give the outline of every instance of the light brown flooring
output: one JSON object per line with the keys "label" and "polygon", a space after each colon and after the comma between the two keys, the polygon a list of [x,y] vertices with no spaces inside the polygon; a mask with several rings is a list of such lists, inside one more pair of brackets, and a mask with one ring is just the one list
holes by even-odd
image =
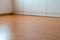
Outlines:
{"label": "light brown flooring", "polygon": [[[2,31],[0,31],[0,35],[1,35],[1,33],[3,33],[3,35],[6,35],[5,33],[7,33],[8,36],[6,36],[8,38],[9,37],[10,40],[60,40],[60,18],[52,18],[52,17],[37,17],[37,16],[10,15],[10,16],[0,16],[0,30],[5,30],[5,31],[2,32]],[[0,38],[2,40],[2,38]],[[6,40],[8,40],[7,38]],[[8,29],[6,30],[6,29]],[[7,30],[8,30],[8,31]],[[4,32],[4,33],[3,32]],[[8,33],[7,32],[8,32]],[[0,37],[1,37],[1,36]],[[4,37],[3,37],[4,38]]]}

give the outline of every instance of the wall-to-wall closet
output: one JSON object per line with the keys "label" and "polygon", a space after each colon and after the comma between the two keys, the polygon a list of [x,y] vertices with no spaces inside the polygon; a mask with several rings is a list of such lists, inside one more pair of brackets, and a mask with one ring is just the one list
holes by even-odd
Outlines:
{"label": "wall-to-wall closet", "polygon": [[12,8],[12,0],[0,0],[0,14],[5,13],[11,13],[13,11]]}
{"label": "wall-to-wall closet", "polygon": [[[46,13],[46,0],[15,0],[14,4],[15,2],[15,11],[19,13],[17,14],[22,14],[35,15],[44,15],[45,17]],[[24,12],[24,13],[23,14],[23,12]]]}
{"label": "wall-to-wall closet", "polygon": [[46,16],[53,16],[60,17],[60,0],[15,0],[14,2],[15,6],[14,4],[15,8],[14,6],[15,10],[15,13],[20,14],[24,14],[33,15]]}
{"label": "wall-to-wall closet", "polygon": [[[13,1],[14,5],[14,12],[17,14],[21,14],[32,15],[45,16],[51,16],[60,17],[60,0],[14,0],[14,3]],[[13,6],[12,2],[13,0],[0,0],[0,13],[9,13],[13,11],[12,8],[12,4]]]}
{"label": "wall-to-wall closet", "polygon": [[47,16],[53,16],[60,17],[60,0],[47,0]]}

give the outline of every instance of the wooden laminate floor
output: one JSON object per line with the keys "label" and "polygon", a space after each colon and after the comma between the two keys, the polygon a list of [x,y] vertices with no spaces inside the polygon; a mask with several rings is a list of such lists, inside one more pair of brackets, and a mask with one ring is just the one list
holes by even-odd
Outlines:
{"label": "wooden laminate floor", "polygon": [[31,16],[15,15],[10,15],[8,16],[0,16],[0,40],[60,40],[60,18],[47,17],[43,17]]}

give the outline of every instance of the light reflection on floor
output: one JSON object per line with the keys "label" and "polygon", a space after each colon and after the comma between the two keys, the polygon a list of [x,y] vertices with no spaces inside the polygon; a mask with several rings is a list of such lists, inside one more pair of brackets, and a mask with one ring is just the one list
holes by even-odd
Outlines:
{"label": "light reflection on floor", "polygon": [[9,37],[10,33],[10,31],[9,27],[8,29],[9,25],[5,23],[6,24],[0,24],[0,40],[10,40],[10,35]]}
{"label": "light reflection on floor", "polygon": [[0,40],[12,40],[12,29],[11,26],[12,28],[12,24],[13,16],[12,15],[8,16],[0,16]]}
{"label": "light reflection on floor", "polygon": [[[47,25],[46,22],[46,17],[42,17],[30,16],[26,16],[20,15],[22,16],[18,15],[14,15],[14,17],[12,16],[8,16],[0,17],[0,40],[60,40],[60,18],[54,18],[50,17],[52,18],[48,17],[47,18]],[[13,33],[12,35],[10,34]],[[14,18],[15,18],[15,19],[14,20]]]}

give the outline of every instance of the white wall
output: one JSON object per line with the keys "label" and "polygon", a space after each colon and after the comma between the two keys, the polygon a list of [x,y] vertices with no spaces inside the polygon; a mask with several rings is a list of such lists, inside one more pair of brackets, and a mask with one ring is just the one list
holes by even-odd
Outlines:
{"label": "white wall", "polygon": [[12,8],[12,0],[0,0],[0,13],[9,13],[13,11]]}
{"label": "white wall", "polygon": [[24,9],[24,0],[14,0],[14,10],[17,11],[23,11]]}

